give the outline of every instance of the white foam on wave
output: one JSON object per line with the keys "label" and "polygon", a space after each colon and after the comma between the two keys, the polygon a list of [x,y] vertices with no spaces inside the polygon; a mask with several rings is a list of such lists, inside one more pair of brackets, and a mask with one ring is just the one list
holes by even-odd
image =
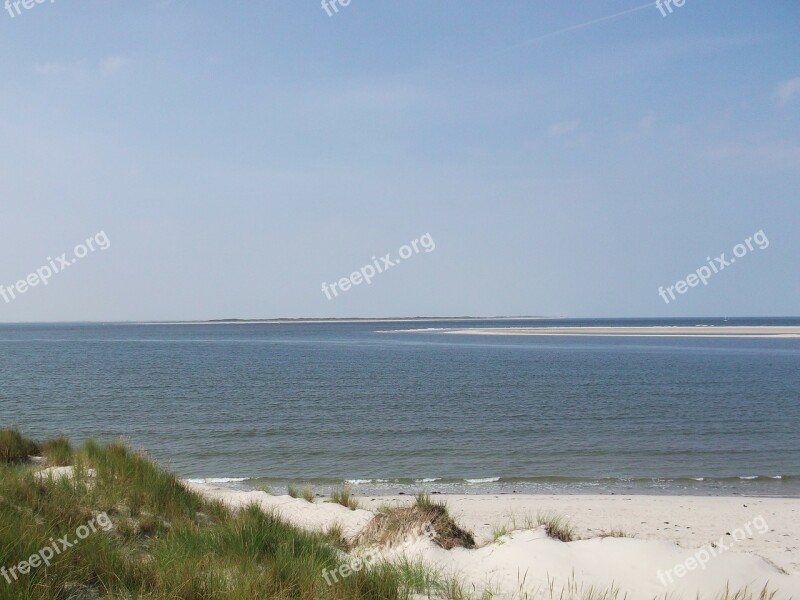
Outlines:
{"label": "white foam on wave", "polygon": [[739,479],[742,480],[754,480],[758,478],[758,476],[740,476]]}
{"label": "white foam on wave", "polygon": [[468,483],[474,484],[479,483],[488,483],[495,482],[499,481],[500,477],[488,477],[490,478],[468,479],[464,480]]}
{"label": "white foam on wave", "polygon": [[386,483],[389,481],[385,479],[353,479],[351,480],[346,480],[346,483],[354,485],[360,485],[372,483]]}
{"label": "white foam on wave", "polygon": [[401,329],[399,330],[381,330],[375,332],[377,333],[416,333],[431,332],[448,331],[448,328],[441,328],[431,327],[429,328]]}
{"label": "white foam on wave", "polygon": [[421,479],[417,479],[416,478],[415,483],[429,483],[437,481],[438,481],[442,478],[423,478]]}
{"label": "white foam on wave", "polygon": [[191,483],[206,484],[211,484],[234,483],[243,482],[248,480],[248,478],[203,478],[199,479],[187,479],[187,481]]}

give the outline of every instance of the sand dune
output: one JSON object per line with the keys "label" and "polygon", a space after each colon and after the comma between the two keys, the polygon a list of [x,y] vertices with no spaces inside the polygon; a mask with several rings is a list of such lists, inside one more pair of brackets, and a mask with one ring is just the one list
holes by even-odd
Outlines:
{"label": "sand dune", "polygon": [[[404,550],[408,555],[455,577],[479,596],[484,589],[492,591],[494,599],[549,596],[551,586],[557,597],[561,590],[618,589],[622,598],[647,600],[667,594],[672,598],[714,597],[728,586],[733,590],[747,587],[757,592],[766,585],[778,592],[776,598],[800,598],[800,499],[729,497],[614,496],[502,496],[441,496],[458,522],[475,533],[479,548],[444,550],[426,539],[418,539]],[[322,531],[338,523],[351,540],[374,518],[370,510],[352,511],[337,505],[269,495],[263,492],[245,492],[208,484],[190,484],[193,490],[237,507],[256,502],[299,526]],[[542,511],[553,512],[569,517],[581,539],[567,543],[549,538],[543,528],[526,521],[525,517]],[[407,505],[414,500],[407,496],[360,498],[361,507],[373,510],[384,504]],[[708,549],[711,543],[717,544],[716,556],[709,555],[702,568],[696,562],[702,548]],[[614,538],[598,536],[615,528],[635,537]],[[748,527],[751,535],[739,540],[736,531],[754,523],[764,527]],[[495,540],[493,533],[504,524],[509,532]],[[717,545],[720,541],[731,548],[724,550]]]}

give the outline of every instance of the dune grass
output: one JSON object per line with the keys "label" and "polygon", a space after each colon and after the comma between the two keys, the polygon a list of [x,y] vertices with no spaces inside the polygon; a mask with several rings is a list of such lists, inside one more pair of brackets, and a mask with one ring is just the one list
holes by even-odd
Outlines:
{"label": "dune grass", "polygon": [[29,456],[36,455],[39,453],[40,449],[37,443],[25,437],[16,429],[2,429],[0,432],[0,463],[18,463],[28,460]]}
{"label": "dune grass", "polygon": [[63,435],[40,444],[23,436],[17,429],[12,428],[0,429],[0,463],[8,464],[26,462],[32,456],[41,455],[45,457],[48,466],[63,466],[71,464],[73,453],[70,443]]}
{"label": "dune grass", "polygon": [[359,505],[357,499],[352,496],[352,486],[346,483],[345,485],[333,488],[330,495],[330,502],[336,503],[353,510],[359,509]]}
{"label": "dune grass", "polygon": [[[476,597],[477,590],[466,591],[455,577],[446,577],[420,562],[403,559],[393,562],[382,561],[327,584],[322,572],[336,570],[349,562],[340,527],[321,534],[301,530],[254,505],[235,511],[193,493],[172,474],[161,469],[146,456],[117,443],[100,444],[90,440],[74,451],[65,439],[39,445],[13,430],[0,431],[0,568],[13,568],[63,537],[76,543],[53,557],[51,565],[17,573],[9,584],[0,576],[0,600],[249,600],[253,598],[327,600],[409,600],[413,594],[449,600]],[[417,497],[413,506],[386,508],[372,522],[364,542],[385,540],[386,536],[427,527],[441,547],[472,547],[471,535],[457,528],[445,505],[424,494]],[[26,457],[42,450],[49,463],[72,459],[74,477],[38,478],[32,465],[24,463]],[[573,584],[558,590],[551,585],[550,599],[618,600],[618,590],[587,588]],[[553,537],[573,539],[570,523],[555,515],[539,515],[536,519]],[[760,591],[724,591],[716,600],[772,600],[775,593],[764,588]],[[78,542],[75,532],[108,514],[110,527],[95,530]],[[529,598],[523,579],[518,598]],[[491,598],[491,592],[484,590],[482,598]]]}
{"label": "dune grass", "polygon": [[[20,436],[6,434],[3,438],[3,460],[0,464],[0,566],[10,567],[18,564],[65,535],[74,541],[77,530],[102,512],[108,515],[114,528],[95,532],[54,558],[49,568],[37,568],[24,575],[18,572],[10,585],[0,577],[0,600],[69,598],[210,600],[263,598],[378,599],[402,599],[411,594],[400,569],[384,564],[356,572],[330,586],[322,579],[323,569],[336,570],[347,559],[331,535],[302,531],[253,505],[234,513],[221,504],[207,501],[189,490],[174,475],[160,469],[149,458],[118,443],[105,445],[90,441],[71,453],[75,469],[73,478],[35,478],[31,467],[20,463],[33,447]],[[66,459],[68,444],[59,441],[51,452],[60,463]]]}
{"label": "dune grass", "polygon": [[313,488],[310,484],[306,484],[303,489],[301,494],[303,499],[307,501],[312,503],[315,501],[315,497]]}
{"label": "dune grass", "polygon": [[[509,522],[493,527],[493,541],[496,542],[506,535],[518,530],[530,530],[542,526],[549,537],[565,542],[574,541],[578,539],[577,531],[567,518],[552,512],[540,512],[533,516],[527,512],[520,518],[513,514],[509,516]],[[612,532],[604,534],[605,537],[628,537],[620,530],[613,530]]]}
{"label": "dune grass", "polygon": [[313,487],[309,484],[305,484],[302,489],[292,482],[287,485],[287,491],[288,495],[294,498],[302,498],[309,502],[315,502],[315,497]]}
{"label": "dune grass", "polygon": [[492,538],[493,542],[496,542],[510,533],[511,533],[511,528],[507,525],[502,525],[498,526],[495,526],[492,531]]}
{"label": "dune grass", "polygon": [[446,507],[446,503],[441,501],[437,501],[433,500],[431,494],[424,492],[420,492],[415,495],[414,506],[422,509],[431,508],[442,507]]}
{"label": "dune grass", "polygon": [[770,590],[766,584],[758,593],[748,588],[744,588],[736,591],[733,591],[728,587],[716,597],[716,600],[772,600],[777,593],[777,590]]}
{"label": "dune grass", "polygon": [[68,439],[63,436],[59,436],[42,444],[40,450],[41,454],[45,457],[47,466],[66,466],[72,464],[73,456],[73,449]]}
{"label": "dune grass", "polygon": [[294,483],[289,483],[287,486],[287,493],[290,497],[295,498],[300,498],[301,494],[300,488]]}
{"label": "dune grass", "polygon": [[537,513],[536,521],[537,525],[544,527],[545,531],[549,537],[565,542],[570,542],[577,539],[577,534],[574,527],[567,518],[557,514],[549,512]]}
{"label": "dune grass", "polygon": [[459,526],[449,513],[445,502],[432,500],[429,494],[422,493],[417,495],[413,506],[383,507],[358,538],[358,543],[386,546],[412,541],[419,536],[427,536],[436,544],[445,549],[451,549],[456,547],[475,548],[475,543],[473,535]]}
{"label": "dune grass", "polygon": [[634,537],[623,530],[619,528],[613,528],[610,530],[601,532],[597,537],[602,538],[630,538]]}

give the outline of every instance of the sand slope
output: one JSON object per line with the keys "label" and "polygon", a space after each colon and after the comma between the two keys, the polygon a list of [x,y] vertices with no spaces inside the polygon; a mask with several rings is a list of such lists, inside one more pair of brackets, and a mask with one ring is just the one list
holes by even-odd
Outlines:
{"label": "sand slope", "polygon": [[[758,593],[767,583],[778,599],[800,598],[800,558],[798,554],[800,499],[645,496],[543,496],[505,495],[501,496],[441,496],[459,522],[475,532],[480,547],[474,550],[458,549],[446,551],[426,539],[418,539],[403,550],[409,556],[457,578],[478,597],[485,590],[492,591],[494,600],[517,598],[550,598],[550,588],[558,599],[563,589],[578,594],[593,588],[597,590],[619,589],[619,599],[648,600],[658,596],[676,599],[714,598],[728,586],[734,591],[747,587]],[[334,504],[235,490],[218,485],[191,483],[191,489],[238,508],[254,502],[307,529],[324,530],[337,523],[351,540],[375,515],[369,510],[352,511]],[[550,511],[570,517],[581,540],[566,543],[548,538],[543,528],[527,525],[524,517],[542,511]],[[674,568],[697,556],[698,549],[721,540],[731,548],[710,559],[703,569],[696,565],[681,575]],[[360,498],[362,507],[374,509],[384,504],[408,505],[414,500],[407,496]],[[758,518],[765,528],[738,542],[726,534]],[[515,516],[518,529],[493,541],[492,531],[498,526],[510,524]],[[599,533],[620,527],[634,538],[600,538]]]}
{"label": "sand slope", "polygon": [[[735,543],[734,551],[757,554],[789,573],[800,575],[800,499],[782,498],[631,495],[536,495],[507,494],[503,495],[450,495],[437,497],[446,500],[450,511],[464,527],[473,531],[479,546],[491,540],[495,528],[510,524],[513,518],[522,523],[526,515],[534,516],[539,512],[553,512],[570,518],[580,538],[591,538],[614,529],[621,529],[638,539],[668,541],[686,548],[697,548],[730,536],[725,535],[761,516],[768,526],[768,531]],[[414,499],[405,495],[358,499],[363,507],[374,511],[380,504],[408,505]]]}
{"label": "sand slope", "polygon": [[242,508],[252,504],[257,504],[267,511],[273,511],[288,522],[307,530],[325,531],[334,526],[341,526],[343,535],[348,541],[356,535],[372,520],[375,514],[367,510],[351,510],[337,504],[320,502],[310,503],[303,499],[297,499],[290,496],[275,496],[259,491],[240,491],[213,484],[188,482],[183,482],[192,490],[214,500],[220,500],[229,506],[236,508]]}
{"label": "sand slope", "polygon": [[778,591],[777,598],[800,597],[800,578],[780,573],[776,568],[759,557],[742,553],[730,552],[711,560],[704,569],[697,568],[681,578],[659,580],[658,573],[684,561],[694,553],[668,542],[619,538],[598,538],[565,543],[548,538],[543,529],[515,532],[477,550],[458,549],[447,551],[429,544],[418,544],[409,551],[411,555],[448,572],[456,574],[469,589],[493,591],[493,599],[523,597],[550,597],[551,586],[557,599],[563,590],[585,592],[592,588],[599,591],[618,587],[620,596],[633,600],[647,600],[668,594],[673,598],[715,597],[728,583],[733,591],[746,587],[758,592],[765,584]]}

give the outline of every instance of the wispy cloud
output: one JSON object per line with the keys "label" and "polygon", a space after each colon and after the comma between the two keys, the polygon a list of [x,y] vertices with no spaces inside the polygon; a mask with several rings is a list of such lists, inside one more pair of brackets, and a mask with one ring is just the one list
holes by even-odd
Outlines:
{"label": "wispy cloud", "polygon": [[121,69],[128,64],[128,60],[122,57],[116,56],[111,56],[101,61],[99,66],[101,72],[107,75],[112,75],[116,73]]}
{"label": "wispy cloud", "polygon": [[580,120],[569,120],[567,121],[559,122],[554,124],[549,127],[547,132],[550,137],[562,137],[574,132],[580,127]]}
{"label": "wispy cloud", "polygon": [[780,84],[774,92],[774,99],[780,106],[784,106],[793,100],[796,96],[800,95],[800,77],[796,77]]}
{"label": "wispy cloud", "polygon": [[34,67],[35,73],[42,75],[59,75],[71,72],[76,72],[82,69],[82,63],[64,63],[54,62],[52,63],[45,63],[41,64],[37,63]]}
{"label": "wispy cloud", "polygon": [[37,74],[45,76],[68,75],[89,75],[98,73],[104,75],[113,75],[120,71],[123,67],[129,63],[127,59],[117,56],[110,56],[96,63],[91,63],[86,60],[81,60],[74,62],[60,62],[40,63],[34,64],[34,69]]}

